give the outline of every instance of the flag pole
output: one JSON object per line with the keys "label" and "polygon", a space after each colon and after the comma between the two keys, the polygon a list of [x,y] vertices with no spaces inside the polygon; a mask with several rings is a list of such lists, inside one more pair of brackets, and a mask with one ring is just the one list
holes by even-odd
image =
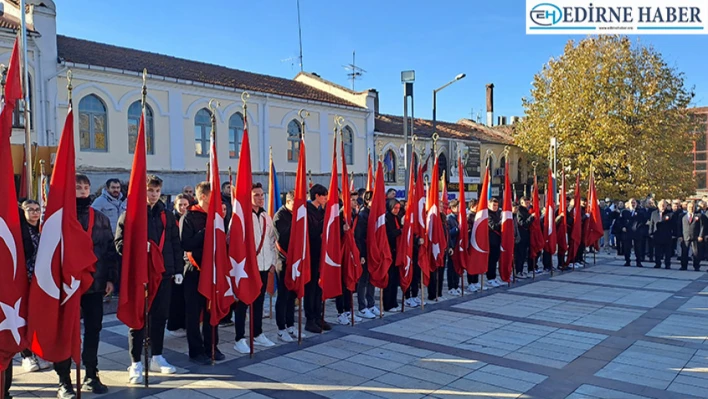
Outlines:
{"label": "flag pole", "polygon": [[[298,315],[298,345],[302,345],[302,314],[304,303],[304,296],[299,298]],[[305,139],[306,125],[305,118],[309,117],[310,113],[304,109],[300,109],[298,115],[301,120],[302,129],[301,136],[301,140],[304,144]],[[302,282],[299,283],[302,284]]]}
{"label": "flag pole", "polygon": [[[144,319],[143,338],[144,360],[144,374],[145,372],[144,384],[145,388],[149,388],[149,358],[150,336],[149,304],[149,286],[146,282],[144,285]],[[147,71],[145,68],[142,75],[143,81],[142,87],[141,108],[143,118],[145,114],[147,89],[146,83],[147,75]],[[148,281],[150,281],[149,274],[150,276],[150,268],[148,268]],[[148,253],[150,250],[150,244],[148,241]]]}
{"label": "flag pole", "polygon": [[22,56],[23,66],[22,64],[23,76],[23,92],[24,114],[25,146],[25,153],[27,164],[25,167],[27,190],[28,196],[31,197],[32,189],[32,177],[30,167],[32,164],[31,139],[29,116],[30,111],[29,92],[28,54],[27,47],[27,29],[25,11],[26,7],[25,0],[21,0],[20,3],[21,28]]}
{"label": "flag pole", "polygon": [[[424,311],[425,301],[425,292],[424,277],[424,273],[421,266],[420,275],[421,275],[420,284],[421,306],[421,311]],[[421,155],[420,160],[425,160],[425,145],[420,150]],[[426,184],[422,182],[416,182],[416,184]],[[424,185],[424,192],[426,191]],[[423,167],[420,164],[419,167]],[[417,199],[420,201],[420,198]],[[422,161],[427,162],[428,161]],[[420,261],[419,264],[420,267]]]}
{"label": "flag pole", "polygon": [[[3,371],[0,371],[0,399],[5,399],[5,370],[1,370]],[[12,363],[9,363],[11,364],[7,367],[12,367]]]}
{"label": "flag pole", "polygon": [[[534,162],[533,160],[532,165],[534,172],[534,190],[538,190],[537,183],[537,168],[538,164],[535,160]],[[532,276],[532,281],[536,280],[535,279],[535,271],[537,264],[537,257],[535,254],[533,258],[532,271],[533,269]],[[534,223],[540,223],[540,221],[538,221],[534,220]],[[535,194],[533,198],[536,198]],[[540,211],[539,209],[539,213],[540,215]]]}
{"label": "flag pole", "polygon": [[[380,313],[379,318],[382,319],[384,315],[383,297],[383,293],[384,289],[380,287],[380,293],[379,297],[380,305]],[[377,140],[375,144],[375,152],[376,150],[377,145],[381,147],[381,152],[379,155],[379,162],[383,162],[383,143],[381,140]],[[372,174],[374,174],[373,167],[372,165]],[[377,167],[381,166],[377,164]]]}

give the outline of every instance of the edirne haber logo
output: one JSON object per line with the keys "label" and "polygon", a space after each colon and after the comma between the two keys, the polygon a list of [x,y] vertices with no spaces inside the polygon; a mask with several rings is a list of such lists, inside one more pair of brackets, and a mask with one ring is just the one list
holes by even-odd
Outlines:
{"label": "edirne haber logo", "polygon": [[708,34],[708,0],[645,0],[641,1],[629,0],[598,1],[562,0],[547,2],[536,0],[526,0],[526,34],[533,34],[699,34]]}

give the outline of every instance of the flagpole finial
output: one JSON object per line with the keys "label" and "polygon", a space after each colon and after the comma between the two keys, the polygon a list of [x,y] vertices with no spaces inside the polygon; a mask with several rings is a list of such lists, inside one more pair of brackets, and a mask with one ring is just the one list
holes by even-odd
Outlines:
{"label": "flagpole finial", "polygon": [[506,147],[505,145],[503,152],[502,151],[502,156],[506,158],[508,162],[508,156],[510,151],[510,147],[507,145]]}
{"label": "flagpole finial", "polygon": [[142,74],[142,107],[145,108],[146,104],[147,90],[147,86],[146,81],[147,83],[147,70],[145,67]]}
{"label": "flagpole finial", "polygon": [[[486,161],[485,162],[487,169],[490,165],[492,156],[494,155],[494,151],[490,149],[487,149],[485,157]],[[534,169],[535,171],[535,168]]]}
{"label": "flagpole finial", "polygon": [[2,76],[2,78],[0,82],[1,89],[0,90],[0,95],[4,98],[5,89],[7,72],[7,68],[4,64],[0,64],[0,68]]}
{"label": "flagpole finial", "polygon": [[269,146],[269,155],[272,162],[273,156],[273,150],[272,146]]}
{"label": "flagpole finial", "polygon": [[300,117],[302,126],[301,136],[301,140],[304,141],[305,137],[306,127],[306,123],[305,119],[309,117],[310,115],[309,111],[303,108],[298,111],[298,116]]}
{"label": "flagpole finial", "polygon": [[534,172],[534,176],[536,173],[537,168],[538,166],[538,162],[533,160],[532,165]]}
{"label": "flagpole finial", "polygon": [[41,166],[40,172],[43,174],[45,174],[45,160],[43,159],[41,160],[40,161],[40,168]]}
{"label": "flagpole finial", "polygon": [[434,156],[437,149],[437,147],[436,145],[439,138],[439,136],[437,132],[434,132],[432,136],[433,144],[431,151]]}
{"label": "flagpole finial", "polygon": [[216,130],[216,111],[217,109],[220,105],[218,101],[214,99],[211,99],[208,104],[208,109],[210,110],[211,114],[211,136],[215,138]]}
{"label": "flagpole finial", "polygon": [[243,104],[242,106],[244,110],[244,115],[247,108],[247,101],[250,97],[250,95],[248,92],[244,91],[241,96],[241,99]]}
{"label": "flagpole finial", "polygon": [[72,92],[73,88],[72,83],[72,71],[69,69],[67,72],[67,81],[68,101],[71,106],[72,100]]}

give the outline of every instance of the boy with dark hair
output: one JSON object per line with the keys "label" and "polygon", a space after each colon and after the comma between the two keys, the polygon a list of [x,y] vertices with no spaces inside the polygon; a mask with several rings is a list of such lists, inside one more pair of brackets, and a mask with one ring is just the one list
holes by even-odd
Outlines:
{"label": "boy with dark hair", "polygon": [[[150,371],[165,374],[174,374],[177,370],[162,357],[166,321],[169,313],[172,279],[177,284],[182,284],[182,265],[183,253],[181,247],[178,228],[173,213],[167,211],[164,204],[160,199],[163,181],[155,175],[147,175],[147,183],[148,245],[159,247],[165,270],[149,311],[150,325],[149,331],[152,357],[149,364]],[[129,349],[131,360],[131,365],[129,369],[129,384],[142,384],[144,371],[141,358],[145,328],[139,330],[129,329]],[[126,215],[124,212],[119,219],[116,231],[115,244],[117,252],[121,255],[123,250],[124,228]]]}
{"label": "boy with dark hair", "polygon": [[294,309],[296,294],[287,289],[285,282],[286,262],[292,223],[292,214],[295,196],[294,190],[286,193],[285,204],[274,214],[273,223],[275,230],[276,246],[278,254],[278,260],[276,264],[276,269],[278,281],[278,290],[276,299],[275,310],[276,322],[278,329],[278,339],[283,342],[292,342],[298,338],[298,329],[294,329]]}
{"label": "boy with dark hair", "polygon": [[[84,328],[82,359],[86,370],[82,388],[82,392],[91,392],[97,394],[103,394],[108,392],[107,386],[102,383],[98,375],[98,349],[103,318],[103,297],[111,294],[114,289],[114,284],[118,279],[117,267],[118,258],[113,241],[113,235],[109,219],[100,212],[95,211],[91,206],[90,195],[91,191],[90,180],[86,175],[76,173],[76,202],[78,219],[84,230],[90,233],[96,258],[95,271],[93,275],[93,285],[82,295],[80,303]],[[57,395],[57,399],[72,399],[76,398],[70,375],[72,360],[68,359],[53,365],[60,379],[60,385]]]}
{"label": "boy with dark hair", "polygon": [[[211,188],[208,180],[197,184],[196,190],[197,204],[190,206],[180,222],[180,237],[182,248],[186,253],[184,280],[186,326],[190,361],[202,365],[207,365],[211,363],[212,347],[218,345],[219,339],[218,328],[213,328],[209,322],[210,316],[206,298],[199,293],[200,266],[202,259],[207,218]],[[216,347],[215,354],[215,360],[222,361],[225,357]],[[203,314],[203,321],[200,332],[200,318]],[[212,343],[212,333],[215,340]]]}
{"label": "boy with dark hair", "polygon": [[323,330],[328,331],[332,328],[327,322],[322,320],[322,290],[319,285],[320,267],[320,260],[322,241],[322,234],[324,227],[325,208],[328,198],[328,192],[327,188],[320,184],[315,184],[310,190],[310,200],[307,205],[308,223],[308,232],[310,247],[310,256],[311,280],[305,285],[304,308],[307,320],[305,328],[308,331],[314,333],[321,333]]}
{"label": "boy with dark hair", "polygon": [[362,264],[362,272],[357,287],[357,295],[359,311],[357,315],[362,318],[373,319],[381,314],[379,309],[375,305],[375,287],[371,283],[366,256],[367,252],[367,232],[368,220],[370,212],[370,206],[373,195],[373,191],[367,191],[363,197],[366,204],[361,209],[358,215],[354,233],[355,237],[355,242],[360,252]]}

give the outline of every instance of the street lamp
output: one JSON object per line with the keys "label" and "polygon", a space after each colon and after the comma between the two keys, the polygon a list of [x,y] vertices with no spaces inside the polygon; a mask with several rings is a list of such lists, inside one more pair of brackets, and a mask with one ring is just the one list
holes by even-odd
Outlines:
{"label": "street lamp", "polygon": [[457,75],[454,79],[442,86],[434,90],[433,91],[433,117],[432,122],[433,134],[436,133],[436,97],[438,92],[444,89],[454,83],[466,77],[466,74],[462,73]]}
{"label": "street lamp", "polygon": [[410,172],[408,166],[409,143],[408,136],[409,138],[408,129],[408,96],[411,100],[411,119],[410,134],[413,135],[414,118],[413,113],[414,106],[413,93],[413,84],[415,80],[415,70],[401,71],[401,81],[404,86],[404,116],[403,120],[404,142],[404,166],[406,171],[405,176],[405,191],[408,192],[409,174]]}

